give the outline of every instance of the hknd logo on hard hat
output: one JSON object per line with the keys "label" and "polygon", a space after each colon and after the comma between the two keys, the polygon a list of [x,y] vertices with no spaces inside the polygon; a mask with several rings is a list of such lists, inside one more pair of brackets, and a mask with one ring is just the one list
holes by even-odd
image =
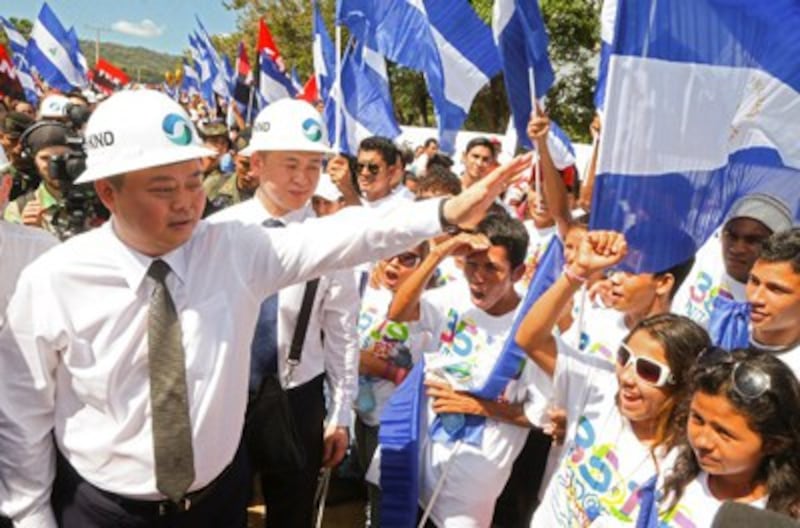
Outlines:
{"label": "hknd logo on hard hat", "polygon": [[169,140],[175,144],[181,146],[189,145],[192,141],[192,129],[190,123],[182,115],[171,113],[165,117],[162,124],[162,128]]}
{"label": "hknd logo on hard hat", "polygon": [[302,127],[304,135],[311,141],[316,142],[321,140],[322,136],[322,128],[320,123],[316,120],[312,118],[308,118],[302,123]]}

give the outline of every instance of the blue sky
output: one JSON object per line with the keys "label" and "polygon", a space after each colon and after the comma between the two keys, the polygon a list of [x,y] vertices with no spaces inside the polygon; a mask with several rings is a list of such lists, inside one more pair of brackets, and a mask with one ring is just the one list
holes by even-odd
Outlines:
{"label": "blue sky", "polygon": [[[94,40],[96,33],[85,26],[103,27],[110,30],[101,33],[101,55],[103,40],[134,46],[140,46],[168,53],[177,54],[188,47],[187,35],[196,26],[194,14],[199,16],[209,33],[213,34],[233,32],[236,28],[236,13],[225,9],[221,0],[48,0],[48,4],[67,28],[73,25],[81,39]],[[23,17],[34,21],[43,3],[39,0],[0,0],[0,15],[7,17]]]}

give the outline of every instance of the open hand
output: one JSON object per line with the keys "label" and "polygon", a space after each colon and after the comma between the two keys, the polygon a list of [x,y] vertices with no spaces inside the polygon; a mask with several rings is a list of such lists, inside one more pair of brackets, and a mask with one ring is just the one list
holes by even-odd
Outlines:
{"label": "open hand", "polygon": [[532,165],[532,154],[528,153],[514,158],[509,162],[496,168],[486,176],[463,191],[459,195],[446,199],[444,206],[444,216],[446,221],[467,229],[473,228],[481,221],[492,204],[497,198],[504,191]]}

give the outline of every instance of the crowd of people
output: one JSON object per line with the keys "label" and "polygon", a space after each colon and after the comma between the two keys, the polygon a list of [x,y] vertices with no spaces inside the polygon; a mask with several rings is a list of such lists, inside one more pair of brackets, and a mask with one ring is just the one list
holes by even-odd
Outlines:
{"label": "crowd of people", "polygon": [[[175,101],[155,89],[118,91],[103,102],[84,92],[46,95],[38,107],[7,97],[0,108],[0,253],[3,265],[0,288],[0,514],[0,527],[247,526],[246,510],[257,488],[266,505],[267,527],[313,527],[331,472],[345,460],[367,491],[366,526],[380,527],[394,491],[382,488],[381,440],[384,420],[399,388],[423,368],[417,523],[437,527],[709,527],[728,502],[749,506],[729,526],[745,526],[757,511],[773,511],[763,526],[792,525],[800,516],[800,230],[791,209],[800,191],[787,189],[787,198],[757,192],[738,199],[712,237],[692,256],[667,268],[634,274],[622,266],[632,234],[589,229],[596,158],[584,174],[556,157],[549,144],[550,121],[541,108],[531,116],[527,132],[537,151],[498,163],[499,144],[481,136],[469,142],[455,165],[432,138],[412,149],[382,137],[367,137],[351,157],[331,150],[318,108],[300,100],[284,99],[265,107],[248,126],[238,113],[233,123],[213,118],[198,99]],[[522,310],[528,287],[556,245],[563,247],[563,270],[527,311]],[[744,306],[748,340],[734,347],[719,340],[728,302]],[[524,354],[506,353],[512,340]]]}

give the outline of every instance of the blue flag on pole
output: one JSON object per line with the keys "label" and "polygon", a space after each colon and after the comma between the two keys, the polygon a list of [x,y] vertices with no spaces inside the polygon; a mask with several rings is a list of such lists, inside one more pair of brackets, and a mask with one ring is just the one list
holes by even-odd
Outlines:
{"label": "blue flag on pole", "polygon": [[628,237],[629,253],[623,265],[636,271],[660,271],[685,260],[719,227],[735,200],[754,192],[763,192],[784,201],[796,218],[800,219],[800,65],[800,11],[795,0],[776,0],[769,2],[743,2],[736,0],[642,0],[618,5],[615,36],[610,57],[599,165],[592,206],[592,227],[635,233]]}
{"label": "blue flag on pole", "polygon": [[456,133],[461,127],[476,94],[500,69],[500,62],[489,27],[482,22],[466,0],[398,0],[391,2],[372,0],[339,0],[336,19],[347,25],[352,35],[393,62],[422,72],[425,76],[438,124],[441,150],[447,153],[453,152]]}
{"label": "blue flag on pole", "polygon": [[78,37],[74,27],[71,27],[68,32],[70,48],[70,52],[73,63],[76,67],[82,77],[83,81],[82,87],[85,87],[89,83],[86,79],[86,75],[88,71],[88,65],[85,57],[80,47]]}
{"label": "blue flag on pole", "polygon": [[527,126],[532,110],[532,90],[530,79],[534,79],[536,100],[542,98],[554,83],[554,73],[548,56],[548,37],[539,9],[538,0],[496,0],[494,4],[492,28],[502,62],[507,95],[518,140],[522,146],[529,149],[534,148],[526,132]]}
{"label": "blue flag on pole", "polygon": [[18,78],[23,89],[27,101],[37,107],[39,98],[39,92],[32,75],[26,55],[27,41],[7,19],[0,17],[0,21],[4,28],[10,44],[13,60]]}
{"label": "blue flag on pole", "polygon": [[199,77],[197,71],[194,66],[189,64],[186,58],[183,58],[183,77],[181,86],[181,90],[191,97],[192,95],[201,94]]}
{"label": "blue flag on pole", "polygon": [[266,51],[262,51],[260,58],[259,65],[260,71],[257,95],[259,108],[263,108],[274,101],[285,98],[293,98],[297,93],[291,81],[279,68]]}
{"label": "blue flag on pole", "polygon": [[[360,142],[367,137],[377,135],[393,139],[400,135],[401,131],[395,118],[384,57],[365,46],[358,44],[350,49],[343,59],[341,76],[343,100],[341,126],[339,133],[339,150],[356,156]],[[326,125],[330,131],[335,131],[335,118],[339,100],[338,91],[334,86],[332,97],[327,101],[325,109]]]}
{"label": "blue flag on pole", "polygon": [[[332,85],[335,81],[335,49],[320,12],[318,4],[315,0],[313,4],[314,13],[312,22],[313,38],[313,61],[317,84],[320,96],[323,101],[327,101],[329,97]],[[334,129],[328,129],[332,132]]]}
{"label": "blue flag on pole", "polygon": [[75,88],[79,88],[85,84],[85,76],[81,74],[80,67],[73,60],[75,53],[72,47],[70,36],[48,4],[44,3],[34,24],[27,47],[26,55],[29,63],[46,83],[53,87],[66,92]]}
{"label": "blue flag on pole", "polygon": [[217,51],[213,43],[200,18],[196,15],[195,17],[200,29],[199,33],[196,33],[201,50],[204,54],[208,62],[210,69],[212,91],[222,96],[227,99],[230,99],[230,92],[229,88],[230,82],[224,62]]}

